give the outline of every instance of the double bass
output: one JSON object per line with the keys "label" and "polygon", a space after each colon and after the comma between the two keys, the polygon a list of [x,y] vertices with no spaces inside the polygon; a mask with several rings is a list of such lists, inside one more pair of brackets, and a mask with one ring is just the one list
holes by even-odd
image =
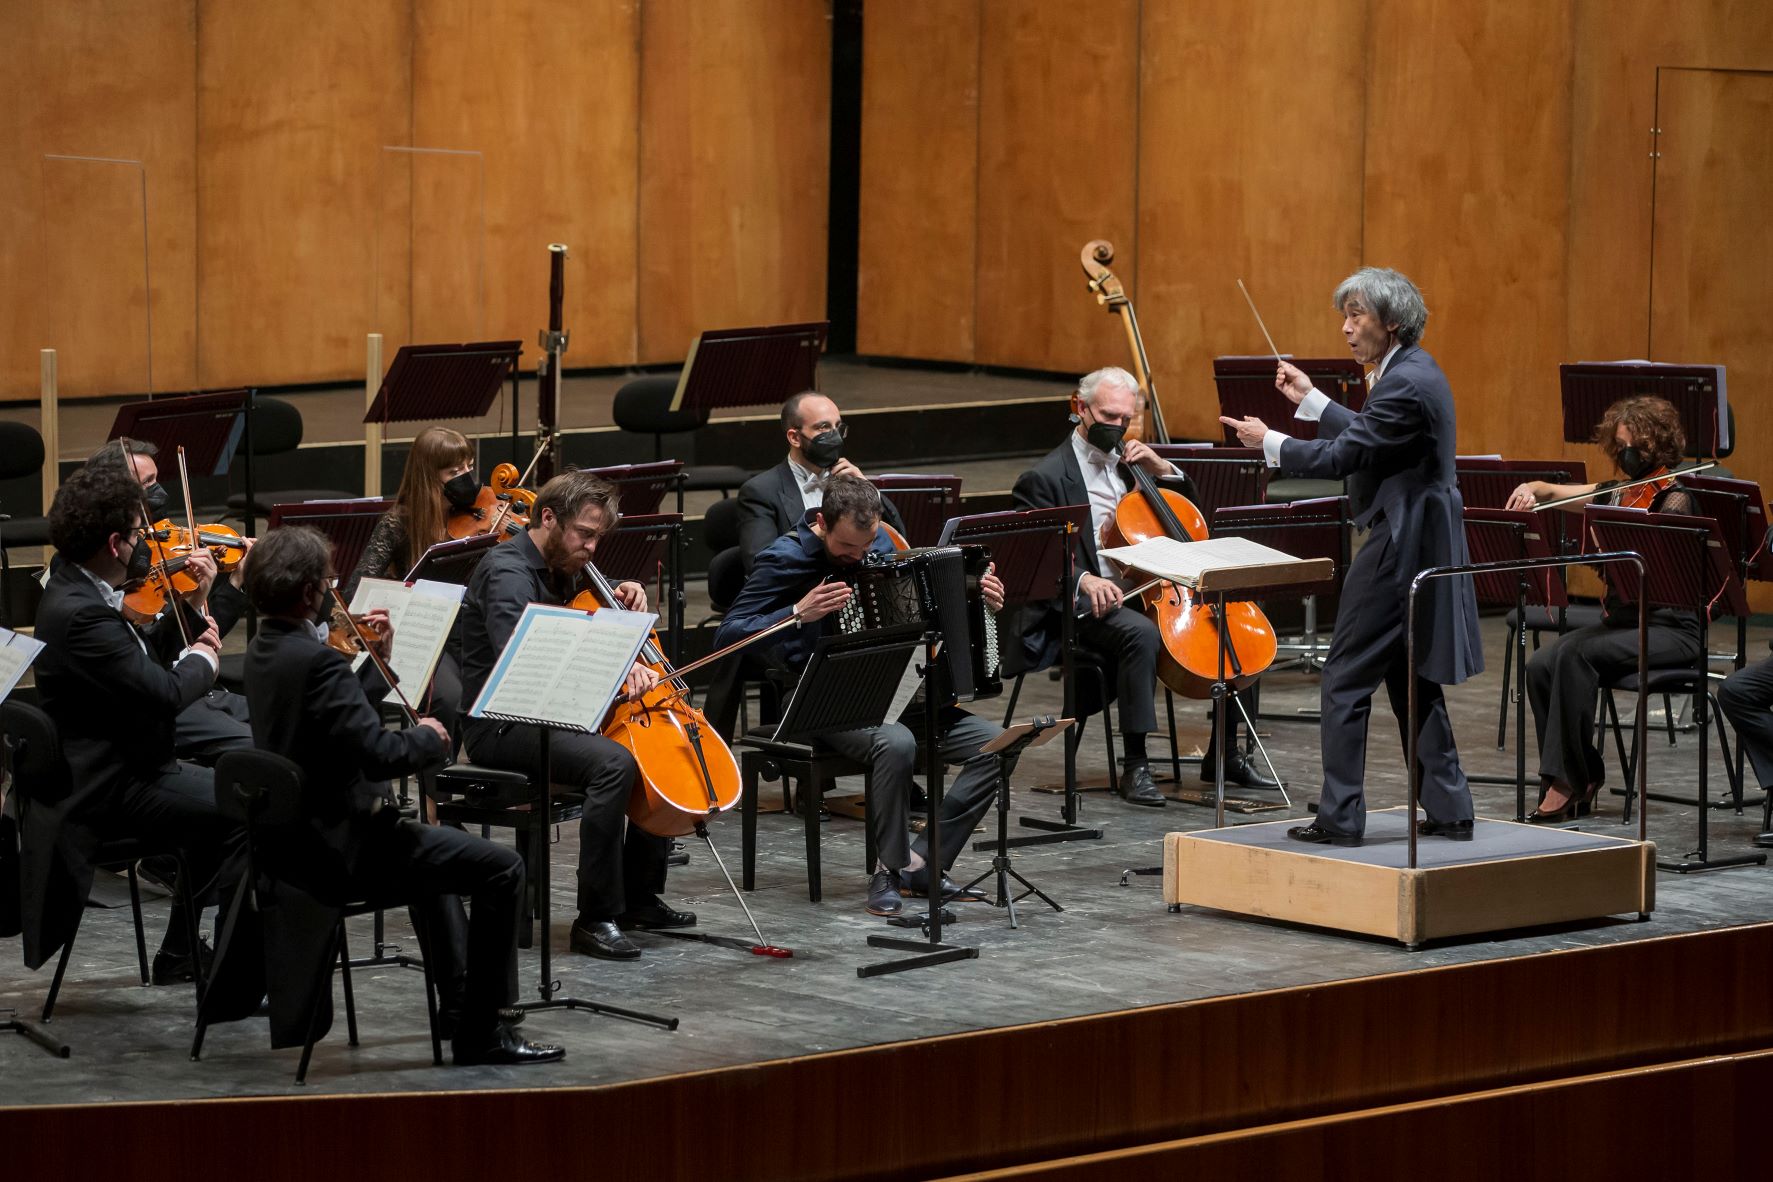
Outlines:
{"label": "double bass", "polygon": [[1149,443],[1166,444],[1171,441],[1156,394],[1148,360],[1139,329],[1135,310],[1120,281],[1107,266],[1114,260],[1114,247],[1109,241],[1098,239],[1086,243],[1079,258],[1088,281],[1088,288],[1106,310],[1118,316],[1125,330],[1132,359],[1133,371],[1142,399],[1142,410],[1128,430],[1128,437]]}

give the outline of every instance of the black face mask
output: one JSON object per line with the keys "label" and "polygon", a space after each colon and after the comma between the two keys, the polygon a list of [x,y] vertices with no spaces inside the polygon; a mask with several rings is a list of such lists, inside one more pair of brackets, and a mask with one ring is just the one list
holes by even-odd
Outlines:
{"label": "black face mask", "polygon": [[459,474],[443,482],[443,495],[451,507],[457,510],[465,510],[473,506],[478,498],[481,487],[471,471]]}
{"label": "black face mask", "polygon": [[844,438],[837,430],[833,429],[821,433],[805,441],[802,448],[804,457],[817,469],[827,469],[834,465],[842,455]]}
{"label": "black face mask", "polygon": [[143,499],[152,521],[160,520],[170,501],[170,496],[159,482],[144,486],[142,493]]}
{"label": "black face mask", "polygon": [[1117,451],[1127,430],[1127,426],[1110,424],[1092,420],[1086,431],[1086,439],[1088,443],[1102,452],[1113,454]]}
{"label": "black face mask", "polygon": [[148,576],[153,565],[150,549],[145,540],[138,534],[135,540],[132,551],[126,564],[126,579],[132,582],[144,579]]}
{"label": "black face mask", "polygon": [[1617,464],[1623,474],[1629,479],[1637,479],[1649,473],[1653,466],[1649,458],[1632,445],[1621,449],[1616,458]]}

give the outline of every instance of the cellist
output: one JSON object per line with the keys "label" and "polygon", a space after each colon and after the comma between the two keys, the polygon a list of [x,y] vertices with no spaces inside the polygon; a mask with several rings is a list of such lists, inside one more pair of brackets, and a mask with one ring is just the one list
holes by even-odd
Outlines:
{"label": "cellist", "polygon": [[[1109,667],[1119,704],[1125,769],[1120,779],[1121,795],[1128,803],[1159,808],[1166,803],[1150,775],[1146,736],[1158,729],[1154,698],[1161,636],[1155,624],[1135,604],[1122,608],[1122,592],[1132,586],[1099,552],[1121,499],[1132,490],[1120,464],[1137,465],[1153,477],[1168,478],[1187,496],[1192,490],[1186,476],[1140,441],[1124,438],[1139,409],[1140,394],[1135,376],[1120,368],[1107,367],[1083,376],[1072,399],[1077,425],[1065,441],[1017,479],[1012,501],[1019,510],[1088,503],[1091,509],[1092,535],[1078,539],[1076,609],[1091,614],[1077,623],[1078,643],[1100,656]],[[1025,608],[1021,624],[1023,654],[1029,669],[1045,668],[1059,660],[1062,606],[1051,602]],[[1277,786],[1239,752],[1227,751],[1226,782],[1258,789]],[[1202,762],[1202,779],[1211,779],[1215,755],[1210,746]],[[1227,740],[1235,749],[1234,713],[1228,717]]]}
{"label": "cellist", "polygon": [[[694,926],[695,914],[670,907],[659,896],[665,885],[668,842],[626,822],[626,812],[639,772],[630,751],[603,735],[562,734],[550,741],[553,780],[584,792],[578,872],[578,915],[571,929],[572,950],[603,959],[632,960],[642,952],[623,929],[662,930]],[[569,603],[599,543],[617,524],[619,507],[616,487],[590,473],[575,470],[552,478],[538,493],[526,530],[486,553],[471,578],[461,611],[463,702],[476,700],[526,605]],[[539,776],[540,742],[536,726],[469,718],[463,725],[467,751],[475,763]],[[658,684],[657,672],[637,662],[627,676],[626,692],[639,696]],[[625,581],[614,589],[621,607],[644,612],[648,604],[643,586]]]}

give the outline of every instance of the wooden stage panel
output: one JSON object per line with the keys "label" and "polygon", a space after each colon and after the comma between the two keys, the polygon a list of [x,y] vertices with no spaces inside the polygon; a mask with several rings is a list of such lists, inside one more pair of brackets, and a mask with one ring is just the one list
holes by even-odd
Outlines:
{"label": "wooden stage panel", "polygon": [[1407,810],[1400,807],[1369,813],[1366,844],[1359,847],[1312,846],[1294,842],[1284,835],[1298,821],[1288,820],[1166,835],[1164,870],[1165,901],[1394,939],[1413,947],[1431,939],[1540,926],[1632,913],[1645,917],[1654,909],[1655,845],[1651,843],[1479,818],[1472,842],[1419,841],[1418,868],[1407,867]]}

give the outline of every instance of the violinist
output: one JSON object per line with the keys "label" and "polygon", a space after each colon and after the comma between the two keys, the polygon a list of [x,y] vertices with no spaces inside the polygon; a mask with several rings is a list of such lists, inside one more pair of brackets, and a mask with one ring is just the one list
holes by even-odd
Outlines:
{"label": "violinist", "polygon": [[[435,426],[423,430],[412,443],[393,506],[379,519],[353,571],[341,582],[340,595],[349,604],[363,578],[403,578],[429,547],[452,537],[448,527],[451,517],[471,511],[482,489],[473,472],[473,446],[463,434],[450,428]],[[451,734],[460,737],[461,681],[457,632],[439,659],[425,700],[416,702],[442,721]]]}
{"label": "violinist", "polygon": [[[57,557],[39,606],[35,635],[45,646],[34,667],[42,707],[55,723],[71,773],[69,793],[61,800],[35,802],[25,813],[21,860],[26,964],[38,968],[72,937],[93,880],[92,857],[102,841],[131,836],[181,846],[191,878],[176,885],[201,907],[240,873],[243,832],[215,809],[212,771],[175,758],[175,728],[178,715],[212,688],[222,643],[215,625],[186,600],[173,603],[182,620],[146,633],[122,618],[119,609],[133,556],[144,544],[140,486],[115,464],[93,464],[74,473],[57,491],[48,517]],[[208,968],[209,948],[185,926],[182,908],[175,908],[151,969],[155,985],[185,980]]]}
{"label": "violinist", "polygon": [[[894,546],[879,529],[881,496],[865,479],[845,474],[827,479],[819,509],[809,510],[795,534],[779,539],[765,550],[723,620],[715,640],[716,648],[734,643],[796,615],[804,624],[819,621],[841,608],[852,592],[847,583],[829,578],[859,564],[869,552],[892,554]],[[880,726],[821,736],[820,743],[870,767],[868,821],[873,833],[878,862],[872,868],[865,910],[888,917],[901,911],[901,893],[928,895],[930,854],[925,837],[909,838],[910,783],[916,764],[917,737],[923,732],[921,698],[916,698],[901,719]],[[941,889],[946,899],[977,897],[960,895],[945,873],[971,838],[975,825],[994,800],[997,761],[979,749],[1002,731],[997,725],[954,706],[940,711],[941,758],[963,768],[942,799]],[[821,629],[802,627],[781,632],[772,650],[791,673],[798,675],[811,655]],[[1003,586],[989,571],[981,582],[985,602],[993,612],[1002,608]]]}
{"label": "violinist", "polygon": [[[1527,819],[1538,824],[1571,820],[1587,812],[1604,780],[1604,764],[1593,740],[1595,699],[1600,685],[1637,669],[1637,611],[1612,612],[1603,604],[1602,622],[1567,632],[1533,654],[1526,667],[1526,683],[1538,733],[1542,799]],[[1651,475],[1678,462],[1686,446],[1677,410],[1663,398],[1640,396],[1618,401],[1607,409],[1594,437],[1613,466],[1629,480]],[[1701,621],[1692,613],[1661,608],[1648,614],[1647,653],[1650,668],[1693,665],[1704,641]],[[1607,493],[1604,485],[1563,486],[1534,481],[1518,486],[1507,503],[1509,508],[1532,509],[1538,502],[1568,495]],[[1651,494],[1643,507],[1658,513],[1693,514],[1699,510],[1695,497],[1672,483]],[[1566,507],[1581,511],[1581,503]]]}
{"label": "violinist", "polygon": [[[1125,765],[1120,780],[1121,797],[1130,804],[1161,808],[1166,802],[1151,779],[1146,736],[1159,729],[1154,698],[1161,638],[1157,625],[1134,603],[1122,606],[1123,593],[1134,585],[1100,554],[1120,501],[1133,490],[1123,465],[1133,464],[1187,494],[1193,490],[1186,476],[1144,444],[1124,437],[1138,411],[1141,397],[1135,377],[1118,367],[1105,367],[1082,377],[1072,400],[1077,425],[1067,439],[1017,480],[1012,496],[1016,509],[1050,508],[1088,503],[1093,530],[1078,539],[1074,558],[1077,583],[1073,611],[1091,613],[1074,629],[1078,642],[1109,666],[1113,696],[1118,698]],[[1051,601],[1026,608],[1021,621],[1022,654],[1029,669],[1047,668],[1059,661],[1062,636],[1061,606]],[[1257,769],[1236,745],[1235,712],[1228,716],[1226,774],[1227,782],[1253,788],[1275,788],[1277,783]],[[1210,744],[1201,764],[1203,780],[1211,779],[1216,754]],[[1081,708],[1092,713],[1103,704],[1087,703]]]}
{"label": "violinist", "polygon": [[1425,819],[1417,826],[1422,835],[1470,841],[1473,815],[1469,786],[1458,759],[1442,688],[1483,671],[1474,589],[1466,576],[1433,580],[1419,593],[1417,667],[1407,668],[1406,599],[1411,580],[1424,568],[1469,563],[1463,527],[1463,503],[1454,480],[1456,425],[1452,391],[1438,364],[1419,344],[1428,314],[1421,292],[1408,278],[1391,269],[1364,267],[1343,281],[1332,296],[1354,359],[1373,368],[1370,393],[1359,415],[1327,399],[1296,366],[1278,360],[1276,386],[1298,409],[1294,417],[1318,420],[1318,439],[1305,442],[1271,430],[1258,418],[1222,419],[1246,446],[1262,446],[1268,463],[1288,476],[1346,480],[1356,525],[1368,532],[1347,573],[1320,690],[1323,787],[1316,821],[1289,830],[1289,838],[1315,844],[1360,845],[1364,834],[1366,749],[1372,696],[1383,683],[1403,732],[1411,677],[1417,681],[1419,704],[1417,747]]}
{"label": "violinist", "polygon": [[[551,738],[552,780],[584,794],[578,869],[578,916],[570,932],[572,949],[602,959],[631,960],[642,954],[623,929],[664,930],[694,926],[695,914],[670,908],[659,896],[665,885],[668,842],[626,822],[626,812],[639,772],[630,751],[605,736],[562,733]],[[552,478],[538,493],[527,528],[512,541],[489,550],[471,577],[460,615],[464,703],[476,700],[528,603],[563,604],[571,600],[601,538],[617,525],[618,501],[615,486],[587,472],[573,471]],[[523,772],[532,777],[541,775],[539,732],[535,726],[469,718],[464,723],[466,747],[476,763]],[[646,592],[638,583],[624,582],[613,590],[621,608],[646,611]],[[627,679],[626,691],[638,697],[658,684],[656,672],[636,662]]]}
{"label": "violinist", "polygon": [[[228,689],[216,685],[179,713],[174,744],[178,757],[210,766],[227,750],[249,747],[252,741],[245,697]],[[200,546],[191,552],[185,569],[209,590],[203,600],[191,596],[190,603],[214,621],[218,635],[225,638],[245,613],[246,599],[242,588],[243,564],[238,564],[224,577],[216,573],[214,556]],[[159,481],[158,448],[150,441],[117,439],[106,444],[87,461],[88,466],[105,465],[126,473],[140,484],[142,497],[155,522],[166,518],[170,497]],[[131,582],[147,577],[151,562],[148,546],[142,545],[133,552],[129,574]],[[178,633],[169,608],[145,628],[151,633],[163,629]],[[253,539],[240,540],[249,552]]]}
{"label": "violinist", "polygon": [[[526,1064],[561,1059],[562,1049],[527,1043],[500,1014],[516,1000],[516,922],[524,887],[524,861],[515,851],[467,833],[400,817],[386,780],[441,767],[452,744],[439,720],[421,716],[409,729],[387,730],[375,705],[389,688],[373,660],[353,673],[348,659],[324,643],[330,622],[331,545],[319,531],[297,525],[270,533],[247,561],[247,588],[262,623],[247,656],[246,683],[258,746],[293,760],[304,770],[303,817],[262,846],[279,877],[328,904],[392,894],[413,898],[414,924],[438,987],[439,1033],[451,1039],[456,1064]],[[310,999],[301,997],[285,1011],[277,997],[281,987],[311,988],[300,970],[332,934],[336,911],[302,925],[303,910],[285,909],[289,914],[268,931],[273,1023],[282,1012],[306,1015]],[[384,660],[392,637],[385,611],[373,611],[366,632]],[[472,919],[463,912],[462,896],[472,898]],[[304,1021],[287,1034],[302,1040]]]}

